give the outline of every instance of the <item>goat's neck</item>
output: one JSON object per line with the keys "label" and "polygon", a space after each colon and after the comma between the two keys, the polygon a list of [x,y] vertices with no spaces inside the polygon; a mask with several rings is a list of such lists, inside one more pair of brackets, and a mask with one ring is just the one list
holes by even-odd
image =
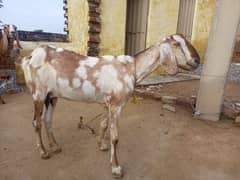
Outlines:
{"label": "goat's neck", "polygon": [[138,83],[142,80],[157,68],[159,65],[160,52],[158,47],[156,46],[152,46],[142,51],[134,56],[135,64],[135,73],[136,83]]}

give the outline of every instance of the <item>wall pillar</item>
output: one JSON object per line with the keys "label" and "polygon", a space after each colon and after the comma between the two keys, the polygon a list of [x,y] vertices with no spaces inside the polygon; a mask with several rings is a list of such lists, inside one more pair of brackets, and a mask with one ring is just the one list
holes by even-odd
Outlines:
{"label": "wall pillar", "polygon": [[195,117],[205,120],[211,120],[215,121],[219,120],[223,100],[223,96],[227,73],[231,62],[231,57],[233,49],[235,37],[240,18],[240,0],[232,0],[230,3],[229,0],[216,0],[216,9],[211,29],[209,38],[207,51],[206,56],[206,60],[203,67],[203,70],[200,82],[200,90],[199,88],[197,103]]}

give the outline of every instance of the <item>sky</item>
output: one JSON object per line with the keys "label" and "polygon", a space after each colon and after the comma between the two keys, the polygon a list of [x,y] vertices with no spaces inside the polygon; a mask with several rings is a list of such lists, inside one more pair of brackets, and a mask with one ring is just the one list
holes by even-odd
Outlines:
{"label": "sky", "polygon": [[63,30],[65,18],[64,19],[63,0],[2,0],[4,7],[0,9],[0,20],[5,24],[13,24],[17,26],[18,30],[25,30],[30,31],[42,29],[44,32],[65,33]]}

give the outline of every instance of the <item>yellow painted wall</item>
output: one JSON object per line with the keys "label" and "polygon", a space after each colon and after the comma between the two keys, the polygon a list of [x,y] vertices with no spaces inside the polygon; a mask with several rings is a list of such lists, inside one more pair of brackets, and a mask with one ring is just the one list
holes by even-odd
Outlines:
{"label": "yellow painted wall", "polygon": [[88,12],[88,4],[87,0],[69,0],[67,1],[68,9],[68,20],[69,38],[70,43],[71,41],[71,46],[70,44],[69,49],[70,49],[85,55],[87,54],[87,48],[88,48],[87,44],[89,36],[88,35],[88,28],[89,30],[88,23],[88,17],[89,19]]}
{"label": "yellow painted wall", "polygon": [[192,34],[192,42],[194,46],[195,46],[199,53],[201,58],[201,62],[203,62],[207,47],[208,42],[208,38],[211,26],[212,20],[215,10],[215,0],[197,0],[196,3],[194,18]]}
{"label": "yellow painted wall", "polygon": [[101,27],[102,27],[100,35],[101,40],[100,47],[100,55],[108,54],[115,55],[123,54],[124,53],[125,43],[125,34],[126,14],[126,0],[102,0],[100,5],[101,9]]}
{"label": "yellow painted wall", "polygon": [[147,29],[147,34],[146,45],[147,47],[155,43],[160,40],[165,36],[171,34],[176,33],[178,17],[179,1],[180,0],[150,0],[149,9],[149,13]]}

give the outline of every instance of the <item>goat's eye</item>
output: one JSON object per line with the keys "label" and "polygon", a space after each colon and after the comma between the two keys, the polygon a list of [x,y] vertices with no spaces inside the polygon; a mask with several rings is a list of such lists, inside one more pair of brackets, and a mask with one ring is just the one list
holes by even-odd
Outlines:
{"label": "goat's eye", "polygon": [[178,47],[180,46],[180,43],[179,42],[175,42],[174,45]]}

